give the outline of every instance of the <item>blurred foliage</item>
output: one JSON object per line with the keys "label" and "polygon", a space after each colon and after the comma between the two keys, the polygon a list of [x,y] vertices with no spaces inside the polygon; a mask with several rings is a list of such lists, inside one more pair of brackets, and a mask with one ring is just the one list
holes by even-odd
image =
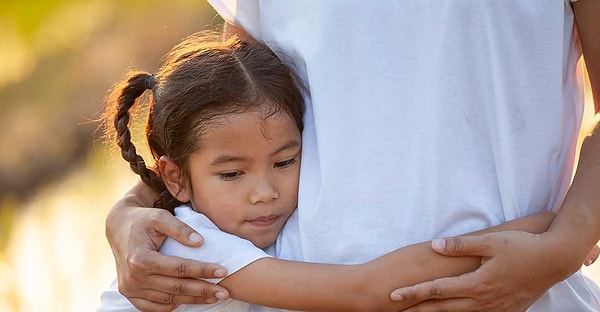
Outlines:
{"label": "blurred foliage", "polygon": [[92,146],[91,142],[104,95],[109,86],[130,66],[139,67],[152,72],[161,56],[176,42],[186,35],[206,27],[216,15],[205,3],[197,1],[179,1],[175,6],[161,1],[113,1],[97,0],[79,1],[71,0],[49,1],[15,0],[2,3],[3,9],[0,14],[0,25],[4,30],[0,40],[0,67],[5,72],[0,77],[0,148],[4,151],[0,157],[0,203],[9,197],[19,201],[30,197],[38,187],[54,181],[85,156]]}
{"label": "blurred foliage", "polygon": [[[0,148],[0,281],[0,311],[89,311],[95,301],[82,308],[81,294],[75,293],[94,281],[103,273],[102,288],[111,274],[96,268],[101,265],[112,269],[112,264],[104,261],[110,254],[103,235],[103,217],[119,191],[128,185],[111,181],[116,176],[106,173],[116,166],[120,174],[126,174],[125,182],[132,181],[128,169],[118,157],[108,157],[114,164],[107,165],[107,155],[101,133],[97,132],[98,120],[103,109],[103,99],[108,89],[128,69],[132,67],[153,72],[167,50],[192,32],[208,28],[219,28],[222,22],[206,1],[186,0],[171,2],[155,0],[44,0],[0,0]],[[96,299],[99,293],[98,285],[94,285],[91,298]]]}

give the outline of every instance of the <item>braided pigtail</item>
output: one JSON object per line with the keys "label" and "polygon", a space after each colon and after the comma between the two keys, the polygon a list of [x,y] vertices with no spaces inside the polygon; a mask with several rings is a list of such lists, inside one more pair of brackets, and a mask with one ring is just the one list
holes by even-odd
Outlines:
{"label": "braided pigtail", "polygon": [[143,182],[151,187],[160,194],[160,199],[154,205],[158,207],[166,209],[172,212],[175,207],[180,204],[168,191],[161,177],[153,170],[148,168],[143,158],[138,154],[135,146],[131,140],[131,133],[129,128],[130,122],[130,110],[137,102],[139,97],[147,90],[155,90],[157,83],[156,78],[151,74],[140,72],[131,74],[127,80],[116,86],[113,98],[115,98],[112,115],[114,128],[116,131],[116,142],[120,149],[122,158],[128,162],[132,171],[140,176]]}
{"label": "braided pigtail", "polygon": [[154,171],[147,168],[144,160],[137,152],[135,145],[131,141],[131,133],[129,129],[130,119],[130,115],[129,110],[134,106],[138,98],[148,89],[147,81],[153,76],[143,73],[134,75],[127,81],[127,85],[122,90],[117,100],[117,110],[114,119],[114,126],[117,134],[116,141],[121,150],[121,156],[130,163],[131,170],[139,175],[144,183],[150,186],[157,191],[162,192],[165,187],[161,180]]}

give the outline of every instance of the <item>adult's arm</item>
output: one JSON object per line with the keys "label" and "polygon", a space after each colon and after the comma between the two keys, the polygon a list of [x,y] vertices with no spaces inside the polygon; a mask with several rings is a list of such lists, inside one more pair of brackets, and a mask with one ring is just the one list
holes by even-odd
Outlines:
{"label": "adult's arm", "polygon": [[199,247],[204,239],[187,225],[178,220],[166,210],[146,207],[152,207],[158,196],[151,188],[140,182],[114,204],[106,220],[106,235],[114,255],[116,263],[119,291],[130,300],[137,309],[144,311],[172,311],[177,304],[186,303],[212,303],[229,296],[225,288],[197,279],[220,277],[227,275],[225,269],[219,265],[204,263],[187,259],[162,255],[156,251],[168,236],[189,247]]}
{"label": "adult's arm", "polygon": [[[495,233],[472,237],[459,237],[436,241],[439,253],[452,256],[477,255],[488,259],[477,271],[456,277],[440,279],[395,291],[391,296],[399,300],[412,301],[421,301],[425,299],[435,299],[416,306],[406,311],[523,311],[530,306],[548,289],[569,276],[580,268],[582,263],[590,264],[599,252],[597,248],[585,259],[600,238],[600,152],[600,126],[596,125],[596,132],[586,137],[582,146],[577,170],[570,188],[556,218],[548,232],[538,235],[520,232]],[[600,112],[600,20],[600,0],[579,0],[573,4],[575,20],[579,33],[594,100],[595,113]]]}
{"label": "adult's arm", "polygon": [[[391,290],[402,285],[407,285],[437,277],[455,275],[474,270],[481,264],[481,257],[447,257],[434,253],[426,242],[405,247],[364,264],[354,265],[331,265],[288,261],[271,258],[259,259],[222,280],[220,284],[228,288],[233,298],[260,305],[288,309],[307,311],[401,311],[415,302],[393,302],[389,295]],[[483,233],[506,230],[518,230],[541,233],[547,230],[554,217],[553,213],[547,212],[512,221],[477,233]]]}

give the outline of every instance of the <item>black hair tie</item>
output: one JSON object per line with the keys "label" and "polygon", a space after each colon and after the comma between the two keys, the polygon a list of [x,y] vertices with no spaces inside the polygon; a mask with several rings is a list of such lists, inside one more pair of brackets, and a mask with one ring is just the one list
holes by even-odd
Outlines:
{"label": "black hair tie", "polygon": [[150,90],[152,90],[156,87],[157,81],[154,75],[152,74],[148,75],[146,75],[145,80],[145,87]]}

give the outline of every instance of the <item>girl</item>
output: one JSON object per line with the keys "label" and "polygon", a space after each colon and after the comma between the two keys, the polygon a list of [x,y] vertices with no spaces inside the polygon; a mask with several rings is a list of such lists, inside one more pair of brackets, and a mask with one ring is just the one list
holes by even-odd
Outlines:
{"label": "girl", "polygon": [[[390,301],[389,293],[397,287],[437,277],[459,274],[477,268],[482,260],[478,258],[444,258],[431,252],[428,243],[408,246],[364,264],[350,265],[334,265],[294,262],[272,258],[278,252],[273,244],[297,205],[297,198],[304,105],[298,81],[292,71],[265,46],[256,42],[242,42],[234,37],[223,42],[206,36],[194,35],[183,41],[168,54],[156,75],[142,72],[131,73],[118,84],[109,98],[105,122],[114,124],[116,139],[123,157],[144,182],[161,195],[156,205],[169,211],[204,235],[205,243],[198,249],[185,247],[168,238],[160,249],[161,253],[220,264],[226,267],[228,276],[213,281],[227,288],[234,299],[223,300],[214,305],[197,304],[181,305],[177,311],[249,311],[252,304],[287,309],[324,311],[396,311],[409,307],[408,303]],[[146,135],[155,166],[148,168],[130,140],[129,111],[146,89],[152,92]],[[551,213],[516,220],[492,229],[497,230],[515,229],[541,232],[546,230],[552,219]],[[136,311],[132,304],[117,292],[117,285],[102,294],[101,311]]]}

